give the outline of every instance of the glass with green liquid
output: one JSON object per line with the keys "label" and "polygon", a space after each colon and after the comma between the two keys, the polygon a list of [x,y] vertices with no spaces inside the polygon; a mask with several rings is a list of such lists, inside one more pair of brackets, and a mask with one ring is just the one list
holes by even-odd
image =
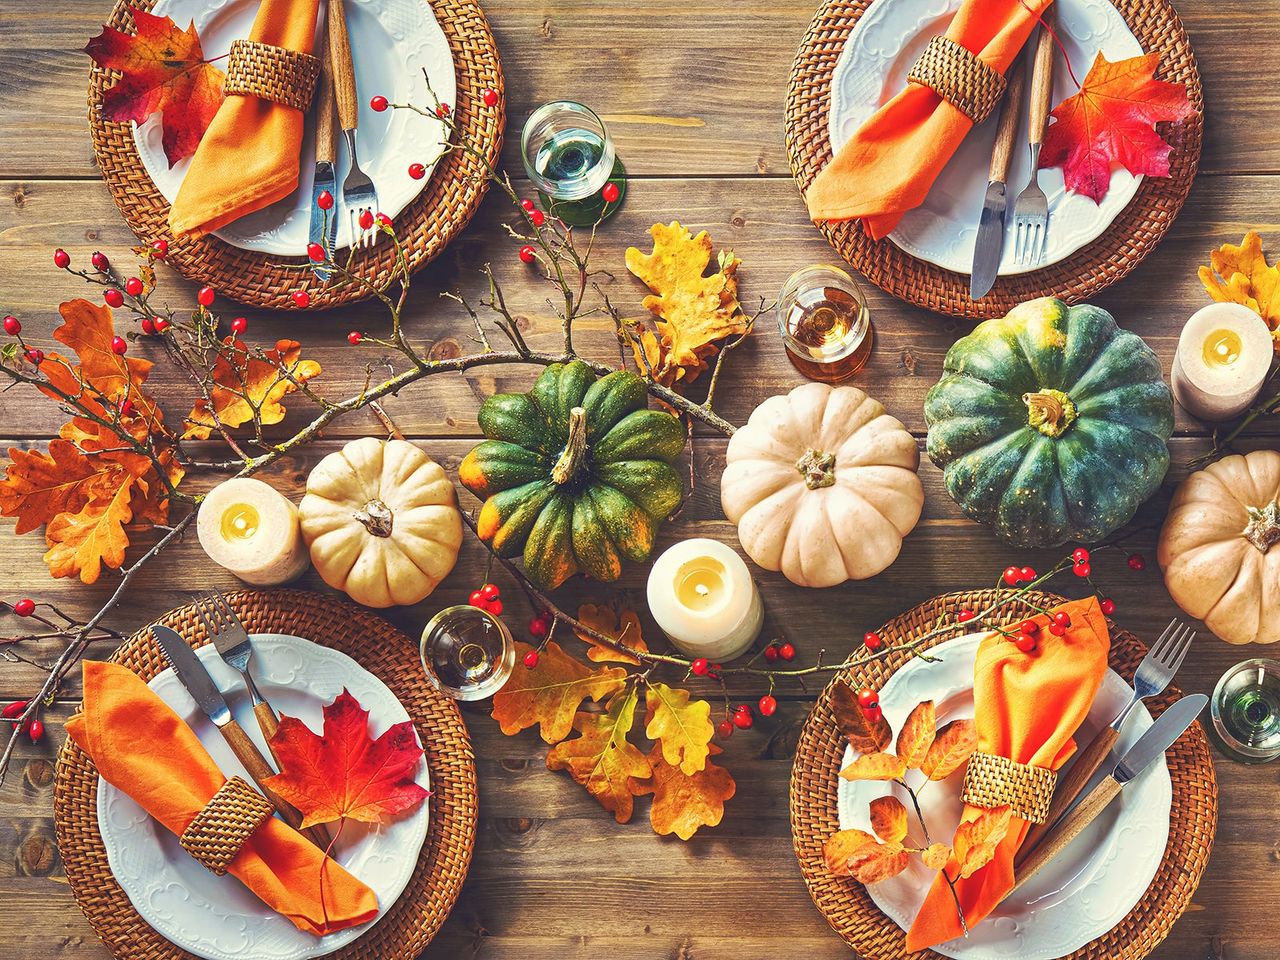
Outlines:
{"label": "glass with green liquid", "polygon": [[1211,703],[1211,715],[1218,745],[1228,756],[1246,763],[1264,763],[1280,757],[1280,662],[1263,659],[1253,659],[1235,665],[1224,674],[1216,686]]}
{"label": "glass with green liquid", "polygon": [[526,172],[538,190],[544,212],[572,226],[590,226],[612,214],[620,204],[626,188],[625,172],[604,124],[591,109],[575,101],[554,101],[537,108],[524,124],[521,141],[522,157]]}

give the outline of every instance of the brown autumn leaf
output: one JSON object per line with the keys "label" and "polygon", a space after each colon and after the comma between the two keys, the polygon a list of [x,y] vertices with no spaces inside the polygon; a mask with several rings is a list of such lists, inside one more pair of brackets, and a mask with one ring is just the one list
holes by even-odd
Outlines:
{"label": "brown autumn leaf", "polygon": [[130,502],[136,477],[120,468],[120,481],[108,498],[91,500],[77,513],[60,513],[50,521],[46,528],[46,537],[49,548],[43,557],[53,577],[66,577],[78,574],[83,583],[93,583],[99,578],[102,564],[118,569],[123,564],[128,541],[123,527],[133,519]]}
{"label": "brown autumn leaf", "polygon": [[892,741],[892,730],[882,716],[874,723],[868,720],[857,700],[856,695],[847,683],[837,682],[832,688],[830,702],[837,729],[845,736],[854,751],[864,754],[877,753],[887,748]]}
{"label": "brown autumn leaf", "polygon": [[[647,653],[648,647],[642,635],[641,624],[635,611],[628,609],[617,610],[609,605],[584,604],[579,607],[578,620],[624,647]],[[612,649],[598,642],[588,634],[577,632],[577,636],[588,645],[587,658],[594,662],[616,662],[638,665],[641,661],[636,657]]]}
{"label": "brown autumn leaf", "polygon": [[959,864],[961,877],[968,878],[990,862],[1007,833],[1011,822],[1011,808],[1007,805],[983,811],[975,820],[963,822],[957,829],[953,844],[955,856]]}
{"label": "brown autumn leaf", "polygon": [[829,872],[835,876],[848,876],[864,884],[876,883],[896,875],[906,868],[909,862],[909,855],[900,842],[881,844],[872,836],[860,830],[842,830],[827,839],[824,845],[824,856]]}
{"label": "brown autumn leaf", "polygon": [[[1275,339],[1280,327],[1280,265],[1268,265],[1262,249],[1261,236],[1251,229],[1245,235],[1240,245],[1225,244],[1210,254],[1211,266],[1199,266],[1198,275],[1207,292],[1215,301],[1239,303],[1257,312],[1272,330]],[[1280,339],[1275,346],[1280,350]]]}
{"label": "brown autumn leaf", "polygon": [[925,865],[931,869],[938,871],[945,869],[952,855],[952,849],[944,843],[933,843],[920,854]]}
{"label": "brown autumn leaf", "polygon": [[678,767],[687,777],[695,774],[706,765],[715,728],[710,719],[710,704],[704,700],[691,700],[689,691],[659,683],[649,683],[646,695],[648,718],[645,730],[646,736],[657,742],[666,763]]}
{"label": "brown autumn leaf", "polygon": [[904,722],[898,736],[896,748],[897,753],[908,768],[917,768],[921,766],[935,737],[936,729],[936,711],[933,701],[924,701],[915,707]]}
{"label": "brown autumn leaf", "polygon": [[[707,760],[699,771],[689,775],[680,767],[667,762],[660,745],[655,745],[648,757],[654,774],[649,781],[633,781],[632,790],[636,795],[653,794],[650,816],[653,830],[660,835],[674,834],[683,840],[689,840],[701,826],[716,826],[722,821],[725,804],[736,793],[736,784],[728,770]],[[708,756],[718,755],[722,751],[712,743]]]}
{"label": "brown autumn leaf", "polygon": [[301,359],[301,343],[283,338],[261,359],[247,348],[244,342],[234,337],[226,337],[214,363],[210,391],[213,403],[212,415],[204,397],[199,398],[187,419],[183,439],[209,439],[215,427],[213,413],[226,427],[235,427],[253,420],[255,406],[264,425],[274,424],[282,421],[287,411],[280,401],[298,389],[298,385],[319,375],[322,369],[316,361]]}
{"label": "brown autumn leaf", "polygon": [[944,726],[937,734],[920,767],[921,771],[931,780],[938,781],[945,779],[967,763],[977,746],[977,735],[974,721],[967,719],[953,720]]}
{"label": "brown autumn leaf", "polygon": [[[585,699],[602,700],[623,688],[626,671],[620,667],[591,668],[571,657],[555,642],[551,640],[540,653],[537,665],[531,669],[523,668],[515,670],[502,688],[493,697],[492,714],[504,734],[511,735],[538,724],[542,738],[546,743],[557,743],[569,735],[575,724],[575,713]],[[534,648],[517,640],[517,661]]]}
{"label": "brown autumn leaf", "polygon": [[634,725],[639,693],[634,685],[612,697],[604,713],[577,712],[571,725],[581,736],[558,743],[549,752],[545,761],[550,770],[565,770],[622,823],[630,821],[638,784],[652,775],[650,760],[626,738]]}
{"label": "brown autumn leaf", "polygon": [[55,439],[50,441],[47,453],[10,448],[8,452],[10,460],[5,481],[0,484],[0,515],[18,518],[14,533],[21,535],[46,524],[60,513],[77,513],[90,501],[109,495],[120,482],[119,464],[99,458],[93,461],[68,440]]}
{"label": "brown autumn leaf", "polygon": [[893,796],[884,796],[872,800],[869,805],[870,822],[876,835],[884,842],[901,842],[906,836],[908,828],[907,820],[908,816],[906,808],[898,798]]}
{"label": "brown autumn leaf", "polygon": [[900,779],[904,776],[907,768],[901,758],[893,754],[881,752],[863,755],[855,758],[853,762],[840,771],[839,777],[851,781],[869,780],[886,781]]}

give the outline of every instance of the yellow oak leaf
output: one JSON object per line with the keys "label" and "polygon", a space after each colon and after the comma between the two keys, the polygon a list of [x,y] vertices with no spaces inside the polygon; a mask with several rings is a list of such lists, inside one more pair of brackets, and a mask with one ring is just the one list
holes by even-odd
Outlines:
{"label": "yellow oak leaf", "polygon": [[[550,641],[540,653],[537,665],[531,669],[521,668],[514,671],[503,687],[493,696],[492,714],[504,734],[511,735],[538,724],[542,738],[546,743],[557,743],[569,735],[575,723],[575,713],[585,699],[602,700],[623,688],[626,671],[620,667],[591,668],[566,654],[556,642]],[[517,662],[534,647],[517,641]]]}
{"label": "yellow oak leaf", "polygon": [[[616,610],[610,605],[582,604],[578,612],[578,620],[624,647],[647,653],[649,649],[642,635],[641,625],[637,614],[631,609]],[[589,635],[582,632],[576,632],[580,639],[588,644],[587,657],[594,662],[617,662],[637,665],[641,662],[638,658],[605,646]]]}
{"label": "yellow oak leaf", "polygon": [[558,743],[548,753],[546,763],[550,770],[565,770],[622,823],[629,821],[632,815],[637,782],[648,779],[652,773],[650,760],[626,738],[633,727],[638,697],[638,689],[634,685],[613,697],[604,713],[577,712],[571,725],[581,736]]}
{"label": "yellow oak leaf", "polygon": [[[700,770],[692,774],[687,773],[680,767],[667,762],[660,745],[655,745],[648,755],[653,777],[645,782],[634,781],[632,788],[637,795],[654,794],[649,817],[654,831],[661,835],[675,834],[682,840],[688,841],[701,826],[717,826],[722,820],[725,804],[736,793],[736,783],[728,771],[708,759]],[[710,756],[721,753],[718,747],[711,745]]]}
{"label": "yellow oak leaf", "polygon": [[936,781],[945,779],[967,763],[977,746],[977,738],[976,729],[971,719],[954,720],[945,725],[937,734],[920,766],[921,771],[931,780]]}
{"label": "yellow oak leaf", "polygon": [[945,869],[952,855],[952,849],[944,843],[933,843],[921,853],[922,861],[931,869],[939,871]]}
{"label": "yellow oak leaf", "polygon": [[959,864],[961,877],[968,878],[992,860],[998,847],[1005,837],[1011,822],[1011,808],[1006,805],[984,811],[972,820],[966,821],[957,828],[953,842],[954,854]]}
{"label": "yellow oak leaf", "polygon": [[907,768],[902,759],[894,754],[884,753],[873,753],[857,757],[853,762],[840,771],[839,777],[850,781],[871,780],[885,781],[900,779],[904,776]]}
{"label": "yellow oak leaf", "polygon": [[869,814],[872,827],[876,835],[884,842],[901,842],[906,836],[908,827],[907,822],[908,816],[906,808],[896,796],[886,796],[873,799],[869,805]]}
{"label": "yellow oak leaf", "polygon": [[283,398],[299,389],[298,385],[319,375],[322,369],[316,361],[301,359],[301,344],[295,340],[280,339],[274,348],[264,352],[265,360],[252,353],[240,339],[226,337],[214,363],[210,392],[213,404],[212,413],[204,397],[199,398],[188,417],[183,436],[187,439],[208,439],[215,428],[214,416],[227,427],[235,427],[253,420],[255,408],[263,424],[275,424],[282,420],[287,412],[281,402]]}
{"label": "yellow oak leaf", "polygon": [[836,876],[848,876],[865,884],[876,883],[896,875],[906,868],[909,862],[909,855],[901,843],[895,842],[881,844],[871,835],[859,830],[846,830],[837,832],[824,843],[824,857],[829,871]]}
{"label": "yellow oak leaf", "polygon": [[1206,290],[1215,301],[1240,303],[1259,313],[1274,332],[1280,327],[1280,268],[1276,265],[1268,265],[1262,250],[1261,237],[1256,231],[1250,230],[1245,235],[1240,245],[1225,244],[1210,254],[1211,266],[1201,266],[1197,273]]}
{"label": "yellow oak leaf", "polygon": [[862,754],[878,753],[888,747],[892,740],[892,730],[881,715],[875,722],[869,720],[849,685],[839,680],[831,688],[830,702],[833,718],[838,729],[846,738],[853,749]]}
{"label": "yellow oak leaf", "polygon": [[924,701],[915,707],[904,722],[899,732],[895,751],[908,768],[918,768],[924,761],[929,749],[934,741],[936,730],[936,710],[932,701]]}
{"label": "yellow oak leaf", "polygon": [[46,528],[46,539],[49,547],[44,559],[53,577],[66,577],[78,574],[83,583],[95,583],[100,574],[102,563],[117,569],[123,563],[128,540],[123,527],[133,518],[130,503],[135,477],[118,466],[120,481],[109,498],[92,500],[76,513],[60,513],[49,522]]}
{"label": "yellow oak leaf", "polygon": [[710,704],[704,700],[691,700],[688,691],[658,683],[650,683],[646,696],[649,717],[645,730],[646,736],[657,742],[666,763],[678,767],[685,775],[692,775],[703,769],[706,764],[715,727],[710,720]]}

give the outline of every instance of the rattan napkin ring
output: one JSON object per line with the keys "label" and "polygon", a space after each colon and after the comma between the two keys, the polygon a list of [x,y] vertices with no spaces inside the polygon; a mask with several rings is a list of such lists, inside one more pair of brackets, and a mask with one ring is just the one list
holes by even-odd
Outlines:
{"label": "rattan napkin ring", "polygon": [[224,875],[244,844],[273,813],[274,809],[271,803],[240,777],[236,776],[227,780],[191,822],[180,837],[181,846],[205,867],[218,876]]}
{"label": "rattan napkin ring", "polygon": [[307,53],[253,41],[241,39],[232,42],[227,65],[224,88],[226,94],[250,95],[283,104],[304,112],[308,109],[320,71],[320,59]]}
{"label": "rattan napkin ring", "polygon": [[941,97],[955,106],[976,124],[980,123],[989,115],[1004,93],[1006,82],[1004,76],[983,62],[971,51],[945,36],[934,36],[908,73],[908,80],[931,88]]}
{"label": "rattan napkin ring", "polygon": [[962,795],[964,803],[977,807],[990,808],[1008,805],[1014,815],[1032,824],[1044,823],[1052,799],[1056,782],[1056,773],[1049,769],[1015,762],[1007,758],[989,753],[975,752],[968,763]]}

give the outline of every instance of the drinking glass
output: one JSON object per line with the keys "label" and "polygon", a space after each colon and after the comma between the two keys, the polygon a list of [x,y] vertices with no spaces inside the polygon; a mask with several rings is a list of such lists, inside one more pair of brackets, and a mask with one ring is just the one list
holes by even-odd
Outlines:
{"label": "drinking glass", "polygon": [[468,605],[456,605],[440,610],[424,627],[420,644],[420,654],[428,679],[436,686],[454,699],[468,701],[485,699],[501,688],[512,672],[515,662],[515,648],[513,638],[503,621],[483,609]]}
{"label": "drinking glass", "polygon": [[[563,100],[543,104],[530,115],[522,130],[521,149],[525,170],[539,192],[542,207],[548,214],[574,226],[589,226],[612,214],[619,205],[626,188],[625,170],[616,156],[612,141],[604,124],[591,109],[580,103]],[[607,182],[618,187],[619,195],[613,202],[606,201],[601,193]]]}
{"label": "drinking glass", "polygon": [[842,269],[827,265],[814,265],[797,270],[786,282],[780,294],[776,309],[778,327],[791,362],[806,378],[834,384],[847,379],[861,370],[869,358],[874,340],[874,331],[864,296],[852,277]]}
{"label": "drinking glass", "polygon": [[1215,687],[1210,707],[1216,743],[1227,756],[1248,763],[1264,763],[1280,757],[1280,662],[1264,659],[1252,659],[1233,666],[1221,678]]}

